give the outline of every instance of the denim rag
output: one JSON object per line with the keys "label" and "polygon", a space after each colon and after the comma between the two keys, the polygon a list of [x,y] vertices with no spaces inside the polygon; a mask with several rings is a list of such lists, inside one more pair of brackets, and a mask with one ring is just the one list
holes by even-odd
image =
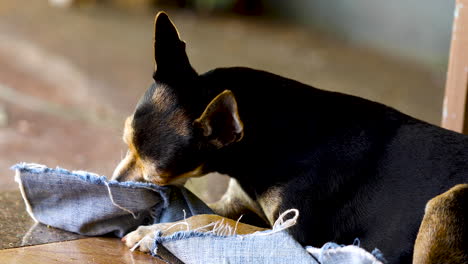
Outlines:
{"label": "denim rag", "polygon": [[120,237],[142,225],[177,221],[198,214],[213,214],[212,210],[193,194],[185,188],[165,187],[149,183],[108,181],[106,177],[83,171],[70,171],[60,168],[53,169],[42,165],[21,163],[11,167],[16,170],[15,179],[18,183],[29,214],[36,221],[47,225],[83,235],[94,236],[112,233]]}
{"label": "denim rag", "polygon": [[[83,171],[70,171],[59,168],[54,169],[36,164],[21,163],[12,167],[16,172],[15,179],[18,183],[29,214],[35,221],[68,231],[90,236],[97,236],[111,233],[121,238],[141,225],[179,221],[197,214],[213,214],[210,208],[184,187],[160,186],[150,183],[109,181],[106,177]],[[199,263],[320,263],[325,264],[352,263],[386,263],[378,249],[370,253],[355,245],[343,246],[328,242],[321,248],[303,247],[288,234],[287,228],[294,225],[299,213],[296,209],[291,209],[281,215],[276,222],[273,229],[248,235],[237,235],[231,230],[223,229],[222,223],[211,232],[198,232],[194,230],[181,231],[168,236],[161,236],[160,232],[156,232],[152,250],[152,254],[168,262]],[[292,212],[293,218],[286,219]]]}

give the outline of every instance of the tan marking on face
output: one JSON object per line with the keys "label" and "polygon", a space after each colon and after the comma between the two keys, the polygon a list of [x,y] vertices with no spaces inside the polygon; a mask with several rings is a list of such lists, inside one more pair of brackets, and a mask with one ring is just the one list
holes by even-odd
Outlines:
{"label": "tan marking on face", "polygon": [[267,191],[260,195],[257,201],[265,214],[270,224],[273,225],[279,215],[279,210],[282,203],[282,198],[283,188],[279,186],[273,186],[275,187],[270,187]]}
{"label": "tan marking on face", "polygon": [[141,181],[145,180],[142,177],[141,173],[136,169],[134,155],[128,151],[125,157],[120,162],[115,169],[113,173],[112,180],[123,181]]}
{"label": "tan marking on face", "polygon": [[188,136],[190,132],[189,127],[189,120],[185,113],[182,109],[176,109],[172,114],[170,118],[169,119],[169,126],[173,129],[174,129],[177,134],[183,136]]}
{"label": "tan marking on face", "polygon": [[170,106],[174,103],[174,98],[170,91],[169,92],[168,88],[163,85],[159,85],[155,90],[152,97],[152,100],[157,110],[163,112],[168,110]]}
{"label": "tan marking on face", "polygon": [[[144,176],[143,172],[145,167],[141,159],[135,146],[133,141],[134,131],[132,126],[133,116],[131,116],[126,119],[125,123],[123,137],[123,141],[128,145],[128,151],[125,157],[118,165],[114,171],[112,179],[119,180],[119,178],[122,180],[143,180]],[[124,178],[121,177],[124,176]]]}
{"label": "tan marking on face", "polygon": [[203,168],[204,164],[201,164],[193,170],[179,175],[168,175],[163,173],[154,175],[154,177],[152,177],[150,181],[158,185],[164,186],[165,185],[172,185],[183,186],[189,178],[196,177],[200,177],[204,175],[203,172]]}
{"label": "tan marking on face", "polygon": [[141,167],[141,172],[143,176],[143,178],[147,181],[152,182],[152,178],[153,179],[159,175],[156,164],[152,161],[144,159],[140,159]]}
{"label": "tan marking on face", "polygon": [[152,182],[154,178],[158,176],[156,165],[154,162],[138,158],[138,156],[133,153],[129,150],[126,156],[119,164],[116,168],[113,175],[113,180],[124,181],[143,181]]}
{"label": "tan marking on face", "polygon": [[133,116],[129,116],[125,121],[124,128],[123,137],[123,141],[128,145],[132,145],[133,147],[133,139],[134,131],[132,126]]}

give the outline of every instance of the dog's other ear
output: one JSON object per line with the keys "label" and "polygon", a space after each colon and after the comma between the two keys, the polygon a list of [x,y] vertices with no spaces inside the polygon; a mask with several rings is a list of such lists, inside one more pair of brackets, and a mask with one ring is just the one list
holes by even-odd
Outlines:
{"label": "dog's other ear", "polygon": [[156,16],[155,21],[154,50],[155,62],[157,70],[156,70],[154,78],[162,77],[160,78],[168,80],[166,79],[180,80],[180,78],[196,75],[196,73],[191,66],[185,50],[185,42],[180,39],[179,34],[175,26],[165,12],[159,12]]}
{"label": "dog's other ear", "polygon": [[201,116],[201,117],[195,120],[195,125],[202,129],[204,135],[215,147],[220,148],[241,140],[243,133],[243,124],[240,119],[236,100],[233,93],[229,90],[225,90],[214,98],[208,105]]}

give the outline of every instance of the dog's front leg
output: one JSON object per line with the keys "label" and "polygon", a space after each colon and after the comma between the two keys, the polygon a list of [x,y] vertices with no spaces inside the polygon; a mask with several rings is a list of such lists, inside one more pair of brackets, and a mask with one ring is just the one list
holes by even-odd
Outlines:
{"label": "dog's front leg", "polygon": [[235,179],[231,178],[226,192],[219,201],[209,204],[209,206],[216,214],[232,219],[236,220],[242,217],[242,221],[256,226],[269,227],[268,221],[259,204],[255,201],[246,193]]}
{"label": "dog's front leg", "polygon": [[149,252],[153,244],[156,232],[160,231],[163,236],[167,236],[179,231],[188,231],[211,232],[222,235],[232,235],[236,234],[241,235],[250,234],[259,231],[265,230],[266,229],[242,223],[217,215],[196,215],[181,221],[170,223],[163,223],[146,226],[140,226],[134,231],[126,235],[122,240],[129,248],[137,248],[143,252]]}

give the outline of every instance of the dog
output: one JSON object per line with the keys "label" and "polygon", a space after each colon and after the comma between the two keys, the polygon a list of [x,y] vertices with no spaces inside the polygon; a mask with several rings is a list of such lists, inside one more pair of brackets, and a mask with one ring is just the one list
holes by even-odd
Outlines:
{"label": "dog", "polygon": [[[154,56],[157,68],[153,75],[154,82],[140,99],[133,114],[126,119],[123,139],[130,150],[114,171],[113,180],[141,180],[161,185],[182,185],[189,177],[198,177],[214,171],[232,176],[227,192],[220,201],[211,206],[218,215],[198,215],[186,220],[193,229],[223,219],[231,226],[240,215],[247,215],[237,232],[250,233],[272,226],[279,214],[291,208],[297,208],[300,213],[297,224],[287,230],[300,244],[318,247],[329,241],[350,245],[357,237],[366,250],[379,248],[390,263],[411,263],[413,254],[413,247],[424,212],[425,205],[429,200],[456,185],[468,181],[468,137],[418,120],[387,106],[357,97],[318,89],[271,73],[242,67],[218,68],[200,75],[192,67],[177,29],[165,13],[159,13],[155,20]],[[130,247],[146,236],[151,236],[157,228],[167,234],[180,230],[178,226],[171,228],[166,223],[140,228],[124,237],[123,241]],[[140,250],[147,251],[150,247],[141,243]]]}

